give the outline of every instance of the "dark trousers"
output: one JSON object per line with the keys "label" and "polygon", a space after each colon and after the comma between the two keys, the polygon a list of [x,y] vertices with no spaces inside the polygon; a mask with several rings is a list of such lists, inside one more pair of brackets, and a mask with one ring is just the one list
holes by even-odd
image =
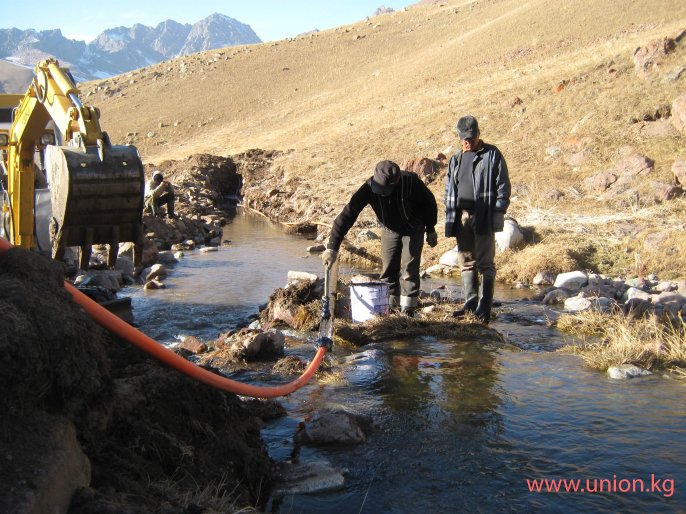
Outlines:
{"label": "dark trousers", "polygon": [[400,297],[400,307],[417,307],[420,284],[420,270],[421,256],[424,239],[424,226],[419,226],[409,235],[404,236],[385,228],[382,230],[381,241],[381,253],[383,264],[381,279],[389,282],[389,297]]}
{"label": "dark trousers", "polygon": [[496,270],[494,262],[495,254],[495,234],[493,233],[482,235],[475,233],[475,220],[474,215],[463,211],[462,218],[462,228],[457,239],[458,260],[461,272],[473,271],[477,271],[484,277],[495,279],[496,274]]}
{"label": "dark trousers", "polygon": [[150,197],[146,198],[146,206],[150,208],[152,214],[157,216],[160,215],[160,207],[165,206],[167,207],[167,215],[170,216],[174,215],[174,207],[175,197],[174,193],[167,192],[161,195],[157,198]]}

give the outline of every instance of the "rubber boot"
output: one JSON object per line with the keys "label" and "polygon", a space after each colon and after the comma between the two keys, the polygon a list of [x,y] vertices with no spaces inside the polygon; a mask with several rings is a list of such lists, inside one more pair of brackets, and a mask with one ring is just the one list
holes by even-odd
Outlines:
{"label": "rubber boot", "polygon": [[412,297],[401,295],[400,299],[401,309],[401,314],[411,317],[413,318],[418,306],[418,297]]}
{"label": "rubber boot", "polygon": [[478,302],[478,276],[476,271],[466,271],[461,273],[464,293],[465,297],[465,302],[462,308],[453,312],[453,317],[463,318],[467,313],[472,313],[476,310]]}
{"label": "rubber boot", "polygon": [[399,296],[391,295],[388,300],[389,302],[389,307],[388,314],[395,314],[399,312],[400,310],[400,298]]}
{"label": "rubber boot", "polygon": [[416,307],[414,307],[402,306],[400,313],[404,315],[410,317],[414,317],[414,315],[416,311]]}
{"label": "rubber boot", "polygon": [[488,324],[490,320],[494,291],[495,280],[491,277],[483,277],[481,287],[481,297],[479,300],[478,305],[474,314],[483,324]]}

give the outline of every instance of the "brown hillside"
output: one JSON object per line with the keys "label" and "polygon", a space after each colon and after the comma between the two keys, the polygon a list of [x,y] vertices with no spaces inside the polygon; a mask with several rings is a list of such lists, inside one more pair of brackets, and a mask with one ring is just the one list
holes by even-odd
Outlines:
{"label": "brown hillside", "polygon": [[[284,41],[210,51],[173,60],[107,80],[83,85],[85,101],[102,108],[104,126],[114,141],[135,143],[148,164],[204,152],[227,156],[255,148],[280,151],[270,169],[279,188],[297,192],[290,197],[295,212],[313,222],[329,222],[378,160],[432,157],[455,147],[454,122],[467,111],[480,119],[484,139],[499,146],[508,161],[515,194],[510,213],[541,235],[584,228],[585,233],[628,254],[627,263],[607,262],[606,269],[639,272],[654,259],[637,246],[636,239],[657,229],[683,230],[684,199],[671,200],[668,207],[656,206],[651,194],[652,181],[673,182],[673,161],[686,158],[683,133],[648,136],[635,121],[667,105],[686,90],[686,76],[668,81],[666,76],[686,61],[686,40],[682,39],[649,76],[640,76],[632,60],[633,50],[686,28],[686,3],[682,1],[588,0],[549,1],[492,0],[488,1],[450,1],[410,6],[404,11],[382,15],[351,25]],[[603,197],[583,193],[582,180],[614,166],[626,145],[655,161],[655,172],[639,181],[630,197]],[[583,145],[583,159],[575,164],[564,156],[573,146]],[[686,269],[683,256],[670,262],[671,270]],[[632,221],[633,229],[617,232],[617,222]],[[443,189],[440,180],[431,185],[440,203]],[[686,248],[676,248],[676,254],[684,256]],[[603,270],[600,261],[587,264]],[[669,232],[660,241],[673,240]],[[451,245],[445,240],[439,250]],[[311,208],[331,204],[332,208]]]}

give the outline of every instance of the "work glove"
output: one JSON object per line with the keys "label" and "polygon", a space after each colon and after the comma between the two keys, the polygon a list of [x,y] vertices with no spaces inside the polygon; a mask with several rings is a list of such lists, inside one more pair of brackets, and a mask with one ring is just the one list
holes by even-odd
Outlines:
{"label": "work glove", "polygon": [[438,237],[436,231],[431,231],[433,232],[427,232],[426,237],[426,241],[429,246],[433,248],[437,245],[438,241]]}
{"label": "work glove", "polygon": [[325,268],[331,268],[337,259],[338,253],[336,250],[328,249],[323,252],[322,256],[322,260]]}
{"label": "work glove", "polygon": [[504,228],[504,221],[505,213],[501,211],[495,211],[493,214],[493,219],[492,223],[494,232],[502,232]]}

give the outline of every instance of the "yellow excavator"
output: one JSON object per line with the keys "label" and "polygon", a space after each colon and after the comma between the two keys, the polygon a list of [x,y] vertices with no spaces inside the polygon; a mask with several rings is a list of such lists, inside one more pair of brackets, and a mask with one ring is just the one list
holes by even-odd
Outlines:
{"label": "yellow excavator", "polygon": [[[81,103],[78,89],[68,69],[61,67],[56,59],[48,59],[37,64],[33,81],[24,95],[0,95],[0,149],[2,161],[2,231],[13,245],[29,249],[40,249],[60,261],[67,247],[77,246],[81,248],[79,267],[87,270],[92,244],[109,244],[108,266],[115,266],[119,242],[129,241],[139,245],[143,238],[142,218],[144,187],[143,166],[137,148],[127,145],[112,145],[106,133],[101,130],[99,109]],[[3,126],[3,106],[18,101],[9,128]],[[134,265],[140,258],[140,251],[134,251]]]}

